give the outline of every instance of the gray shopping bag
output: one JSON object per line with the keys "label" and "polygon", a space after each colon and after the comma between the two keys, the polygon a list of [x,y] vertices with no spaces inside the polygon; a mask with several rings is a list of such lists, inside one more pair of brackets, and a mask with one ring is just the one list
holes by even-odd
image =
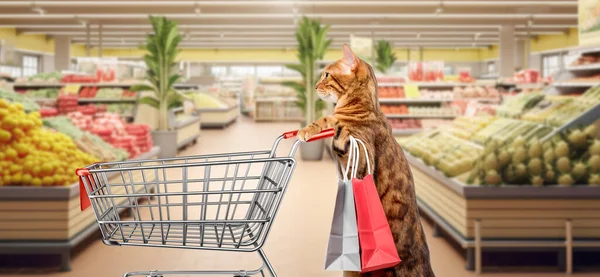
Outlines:
{"label": "gray shopping bag", "polygon": [[356,271],[361,271],[359,247],[358,233],[352,183],[347,177],[348,170],[341,170],[344,174],[343,180],[338,180],[338,188],[328,245],[325,266],[325,270]]}

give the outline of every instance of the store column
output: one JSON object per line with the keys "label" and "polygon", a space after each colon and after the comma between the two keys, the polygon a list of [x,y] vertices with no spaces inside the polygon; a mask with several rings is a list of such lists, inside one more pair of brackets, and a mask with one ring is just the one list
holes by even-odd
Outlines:
{"label": "store column", "polygon": [[500,27],[499,44],[499,77],[512,77],[514,73],[515,65],[515,46],[514,25],[503,25]]}
{"label": "store column", "polygon": [[525,41],[520,39],[516,39],[518,40],[515,40],[514,64],[515,68],[525,69],[526,67],[525,54],[526,52]]}
{"label": "store column", "polygon": [[59,71],[64,70],[68,70],[70,65],[71,53],[71,38],[64,36],[56,36],[54,42],[54,60],[55,70]]}

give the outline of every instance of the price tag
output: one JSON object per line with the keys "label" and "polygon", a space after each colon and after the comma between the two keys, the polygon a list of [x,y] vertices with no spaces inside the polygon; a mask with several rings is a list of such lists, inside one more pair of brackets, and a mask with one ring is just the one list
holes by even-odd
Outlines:
{"label": "price tag", "polygon": [[76,95],[78,94],[81,87],[81,85],[79,84],[68,84],[64,86],[62,90],[64,95]]}
{"label": "price tag", "polygon": [[406,98],[419,98],[420,96],[419,89],[417,85],[404,84],[404,91]]}

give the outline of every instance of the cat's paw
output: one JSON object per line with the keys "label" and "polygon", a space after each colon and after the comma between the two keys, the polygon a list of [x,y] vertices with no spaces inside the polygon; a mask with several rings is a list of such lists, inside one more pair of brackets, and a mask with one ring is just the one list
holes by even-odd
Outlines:
{"label": "cat's paw", "polygon": [[320,130],[318,130],[318,128],[311,126],[304,128],[298,132],[297,137],[300,140],[305,142],[309,140],[312,137],[320,132]]}

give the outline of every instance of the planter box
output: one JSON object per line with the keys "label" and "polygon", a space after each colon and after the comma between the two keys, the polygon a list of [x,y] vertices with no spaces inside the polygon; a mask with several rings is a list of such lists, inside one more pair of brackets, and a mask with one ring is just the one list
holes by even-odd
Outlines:
{"label": "planter box", "polygon": [[[434,221],[436,231],[442,229],[463,248],[467,249],[468,267],[472,268],[477,251],[481,254],[481,248],[498,248],[517,249],[546,248],[556,250],[567,251],[566,271],[572,270],[572,255],[573,247],[592,249],[600,249],[600,187],[585,186],[563,187],[558,185],[541,187],[525,186],[468,186],[456,179],[447,177],[434,168],[427,165],[419,159],[405,153],[411,166],[420,210]],[[475,264],[475,269],[481,270],[480,262]]]}
{"label": "planter box", "polygon": [[[79,183],[64,187],[0,187],[0,254],[58,253],[63,256],[62,269],[69,270],[69,261],[70,249],[91,234],[98,230],[93,209],[90,208],[84,211],[80,211],[79,198]],[[155,147],[150,151],[141,155],[136,159],[147,159],[155,157],[159,151],[159,147]],[[120,176],[112,174],[109,179],[121,178]],[[134,175],[134,180],[141,180],[141,176]],[[124,191],[124,186],[118,188]]]}

